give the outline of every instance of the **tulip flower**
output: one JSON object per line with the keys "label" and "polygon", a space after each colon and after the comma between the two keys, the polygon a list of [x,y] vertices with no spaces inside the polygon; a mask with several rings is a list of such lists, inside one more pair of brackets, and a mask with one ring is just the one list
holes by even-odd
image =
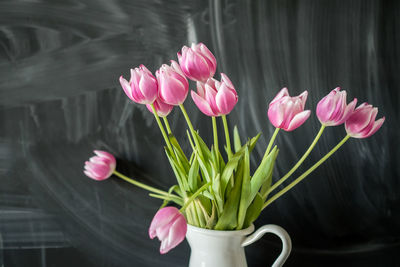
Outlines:
{"label": "tulip flower", "polygon": [[269,105],[268,114],[269,119],[274,126],[278,128],[282,129],[286,131],[292,131],[300,126],[307,120],[310,115],[311,111],[309,110],[304,110],[306,100],[308,95],[308,91],[304,91],[300,96],[290,97],[287,88],[283,88],[276,96]]}
{"label": "tulip flower", "polygon": [[385,120],[385,117],[379,118],[381,119],[375,121],[378,112],[378,108],[372,106],[367,103],[364,103],[357,107],[354,111],[346,121],[345,124],[345,128],[348,135],[355,138],[364,138],[368,137],[372,135],[381,127]]}
{"label": "tulip flower", "polygon": [[115,157],[111,154],[107,152],[98,150],[93,151],[97,155],[92,157],[89,159],[90,160],[85,162],[85,167],[84,174],[89,177],[95,180],[100,181],[104,180],[108,178],[112,175],[114,171],[116,166],[116,162]]}
{"label": "tulip flower", "polygon": [[208,79],[206,83],[197,82],[197,93],[191,90],[191,95],[193,100],[197,106],[205,115],[214,117],[229,114],[234,107],[238,101],[238,96],[236,91],[231,81],[225,74],[221,73],[221,82],[218,81],[212,78]]}
{"label": "tulip flower", "polygon": [[[166,117],[172,110],[174,106],[165,103],[159,98],[157,98],[153,104],[158,116],[162,117]],[[152,108],[150,104],[147,104],[146,106],[149,111],[153,113],[153,112]]]}
{"label": "tulip flower", "polygon": [[345,122],[352,113],[353,112],[357,102],[356,98],[350,103],[346,105],[346,98],[347,94],[346,91],[340,91],[340,87],[337,87],[329,93],[329,94],[319,101],[318,105],[316,110],[317,116],[321,123],[326,126],[336,126],[341,124]]}
{"label": "tulip flower", "polygon": [[154,217],[151,223],[149,230],[149,235],[151,239],[155,239],[156,235],[161,242],[160,253],[163,254],[167,253],[170,250],[175,247],[184,240],[187,230],[187,224],[184,216],[180,212],[177,208],[173,207],[166,207],[159,210]]}
{"label": "tulip flower", "polygon": [[200,43],[196,45],[192,44],[191,48],[184,46],[181,51],[182,52],[177,54],[180,65],[184,74],[190,79],[196,81],[202,82],[206,82],[208,78],[213,77],[215,73],[217,64],[214,56],[204,44]]}
{"label": "tulip flower", "polygon": [[152,74],[144,65],[140,65],[139,68],[131,69],[131,77],[129,82],[121,76],[119,80],[122,87],[127,96],[133,101],[140,104],[149,104],[153,103],[156,98],[158,93],[157,87],[157,80]]}
{"label": "tulip flower", "polygon": [[163,64],[160,69],[156,71],[156,76],[158,81],[159,89],[159,98],[164,102],[171,105],[179,105],[183,103],[186,99],[189,88],[188,82],[179,65],[176,61],[171,60],[171,65]]}

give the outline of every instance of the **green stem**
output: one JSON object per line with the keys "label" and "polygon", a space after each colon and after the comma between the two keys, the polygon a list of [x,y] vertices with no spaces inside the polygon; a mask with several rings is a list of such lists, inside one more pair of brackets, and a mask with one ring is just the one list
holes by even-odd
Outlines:
{"label": "green stem", "polygon": [[347,135],[330,151],[322,158],[305,172],[295,180],[276,194],[271,198],[264,204],[263,209],[264,209],[274,201],[284,194],[300,182],[305,178],[313,171],[325,161],[335,152],[351,137]]}
{"label": "green stem", "polygon": [[213,134],[214,138],[214,147],[216,154],[215,152],[216,158],[217,159],[216,161],[218,171],[220,167],[219,168],[220,163],[219,158],[219,152],[218,135],[217,130],[216,117],[212,117]]}
{"label": "green stem", "polygon": [[185,201],[185,203],[180,210],[180,212],[183,212],[192,201],[197,198],[199,194],[203,192],[203,191],[208,188],[207,187],[211,185],[211,181],[205,184],[201,187],[191,196]]}
{"label": "green stem", "polygon": [[160,199],[176,202],[175,203],[182,206],[183,205],[183,201],[182,198],[179,197],[174,195],[170,195],[166,196],[167,195],[162,195],[151,193],[150,192],[149,196]]}
{"label": "green stem", "polygon": [[[122,174],[115,170],[114,170],[113,174],[114,174],[120,178],[132,184],[141,188],[157,194],[169,196],[172,195],[167,192],[142,183],[128,177]],[[177,195],[176,197],[178,197]]]}
{"label": "green stem", "polygon": [[263,197],[266,198],[270,192],[271,192],[276,189],[276,188],[290,177],[304,161],[308,156],[311,152],[317,143],[321,136],[326,126],[322,125],[318,133],[310,146],[304,154],[297,163],[293,166],[291,170],[274,184],[273,185],[264,195]]}
{"label": "green stem", "polygon": [[232,156],[231,143],[230,141],[229,130],[227,122],[226,115],[222,115],[222,118],[224,127],[226,143],[227,150],[228,156],[228,161]]}
{"label": "green stem", "polygon": [[200,157],[204,159],[200,144],[197,138],[197,136],[194,129],[189,117],[183,104],[180,104],[179,106],[181,109],[186,121],[188,126],[190,130],[194,141],[196,145],[199,152]]}
{"label": "green stem", "polygon": [[218,136],[217,129],[216,118],[214,117],[212,117],[213,134],[214,138],[214,146],[217,153],[218,156],[219,147],[218,144]]}
{"label": "green stem", "polygon": [[265,154],[267,157],[269,153],[275,140],[278,133],[280,129],[281,128],[276,128],[271,138],[265,153]]}
{"label": "green stem", "polygon": [[172,155],[174,155],[173,150],[167,135],[159,117],[155,108],[153,104],[151,104],[151,107],[153,111],[153,113],[155,117],[162,134],[166,143],[166,144]]}
{"label": "green stem", "polygon": [[167,133],[169,134],[173,134],[172,133],[169,123],[167,119],[167,117],[163,117],[163,120],[165,125],[167,129]]}

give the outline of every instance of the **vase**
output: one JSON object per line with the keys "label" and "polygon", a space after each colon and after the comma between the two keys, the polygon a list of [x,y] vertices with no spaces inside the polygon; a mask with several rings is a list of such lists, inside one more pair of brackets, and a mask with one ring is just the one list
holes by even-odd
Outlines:
{"label": "vase", "polygon": [[244,247],[253,243],[260,239],[265,233],[272,233],[277,235],[281,240],[283,244],[281,253],[272,266],[273,267],[277,267],[282,266],[290,254],[291,248],[291,240],[287,232],[279,226],[270,224],[261,227],[253,233],[254,229],[254,225],[242,230],[227,231],[211,230],[196,227],[189,225],[187,231],[186,238],[191,248],[189,267],[247,267],[246,257],[245,256]]}

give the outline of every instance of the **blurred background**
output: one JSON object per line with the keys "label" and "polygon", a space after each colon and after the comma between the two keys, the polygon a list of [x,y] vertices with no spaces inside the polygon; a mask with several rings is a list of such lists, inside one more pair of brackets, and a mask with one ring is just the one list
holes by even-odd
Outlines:
{"label": "blurred background", "polygon": [[[152,115],[145,107],[132,103],[125,95],[118,82],[119,75],[129,76],[129,69],[144,64],[153,71],[174,58],[182,46],[203,41],[218,59],[217,79],[222,71],[231,78],[239,94],[239,103],[228,118],[230,126],[237,125],[243,138],[263,133],[251,158],[253,167],[258,164],[274,129],[267,119],[267,105],[282,87],[287,86],[293,96],[308,90],[309,96],[306,107],[315,113],[303,126],[291,133],[279,133],[277,140],[280,152],[274,174],[274,181],[286,173],[308,147],[320,127],[314,109],[319,100],[337,86],[347,90],[349,99],[357,97],[360,103],[366,101],[380,108],[378,117],[386,116],[386,121],[381,129],[369,139],[352,139],[323,166],[265,210],[256,222],[256,226],[273,223],[284,227],[292,237],[293,251],[286,266],[400,266],[400,167],[399,163],[400,113],[400,1],[359,0],[355,1],[288,1],[284,0],[252,1],[229,0],[191,1],[132,0],[44,1],[1,0],[0,5],[0,266],[10,267],[47,266],[187,266],[190,250],[186,241],[166,255],[159,255],[159,242],[148,238],[148,227],[161,202],[148,196],[147,192],[114,178],[98,183],[83,175],[83,165],[95,149],[107,150],[118,157],[118,171],[165,190],[176,182],[162,148],[163,141]],[[249,266],[270,266],[282,247],[279,238],[267,235],[246,249]],[[300,174],[332,148],[345,135],[344,126],[327,129],[312,154],[296,174]],[[207,142],[211,145],[211,121],[198,110],[189,97],[185,104],[193,122]],[[169,117],[173,132],[184,147],[188,149],[183,117],[176,108]]]}

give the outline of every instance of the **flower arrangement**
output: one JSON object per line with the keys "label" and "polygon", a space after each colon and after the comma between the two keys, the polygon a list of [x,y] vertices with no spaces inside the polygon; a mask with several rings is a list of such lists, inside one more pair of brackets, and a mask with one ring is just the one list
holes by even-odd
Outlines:
{"label": "flower arrangement", "polygon": [[[129,81],[121,76],[119,81],[126,95],[134,102],[145,105],[153,114],[160,129],[165,142],[165,152],[178,183],[166,191],[149,186],[128,177],[116,171],[116,159],[108,152],[94,150],[95,156],[85,163],[84,173],[90,178],[100,181],[108,178],[113,174],[134,185],[150,191],[150,196],[164,200],[163,204],[152,220],[149,230],[150,238],[158,237],[161,242],[160,252],[164,254],[179,244],[185,237],[188,224],[203,228],[218,230],[237,230],[249,227],[266,207],[300,182],[325,161],[350,138],[366,138],[375,133],[382,125],[385,118],[375,119],[379,110],[366,102],[356,108],[357,98],[347,104],[345,91],[335,88],[318,103],[316,111],[321,127],[311,145],[297,163],[280,179],[272,183],[273,170],[279,151],[274,142],[279,130],[292,131],[299,127],[309,118],[311,111],[305,109],[308,92],[304,92],[298,96],[291,97],[287,88],[283,88],[269,104],[268,117],[275,129],[259,165],[254,173],[250,174],[250,156],[259,138],[260,134],[243,143],[237,128],[229,131],[226,117],[238,103],[238,96],[234,86],[228,76],[222,73],[220,81],[214,78],[217,62],[214,56],[203,43],[184,48],[177,54],[179,63],[171,59],[171,65],[164,64],[156,72],[156,77],[143,65],[131,70],[131,76]],[[344,124],[347,135],[322,158],[284,188],[273,194],[276,189],[290,177],[309,155],[317,143],[326,127],[342,125]],[[214,141],[210,148],[206,144],[192,124],[183,104],[189,91],[188,79],[195,81],[198,89],[190,92],[192,99],[201,112],[212,119]],[[175,106],[180,107],[188,126],[187,137],[191,145],[192,151],[190,156],[185,154],[171,130],[167,117]],[[216,121],[218,117],[222,118],[226,143],[224,154],[220,150]],[[171,201],[182,208],[167,206]]]}

